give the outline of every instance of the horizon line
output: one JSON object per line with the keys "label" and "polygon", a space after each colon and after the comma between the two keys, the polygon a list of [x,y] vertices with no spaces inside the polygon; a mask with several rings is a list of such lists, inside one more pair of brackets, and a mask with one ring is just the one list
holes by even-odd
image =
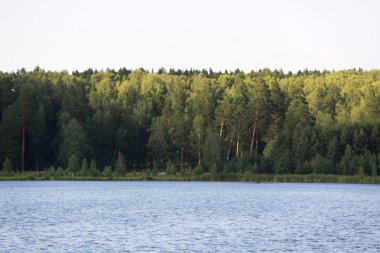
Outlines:
{"label": "horizon line", "polygon": [[380,68],[369,68],[357,67],[347,68],[327,69],[307,68],[295,70],[287,70],[280,68],[274,68],[266,67],[255,69],[245,70],[247,69],[241,69],[238,67],[234,69],[229,69],[227,68],[223,70],[220,69],[216,70],[211,67],[203,68],[184,68],[162,67],[156,68],[136,67],[138,68],[120,67],[116,68],[110,67],[103,68],[90,67],[79,70],[80,69],[75,69],[69,70],[64,68],[60,70],[54,69],[46,69],[41,67],[37,65],[33,69],[29,69],[24,67],[9,71],[0,69],[0,72],[5,73],[30,72],[34,72],[34,71],[58,73],[66,72],[72,74],[75,72],[82,73],[90,70],[98,73],[101,72],[117,72],[120,70],[125,70],[133,72],[133,71],[142,70],[148,73],[165,73],[170,74],[171,71],[178,72],[184,72],[188,71],[192,72],[202,72],[206,71],[209,73],[245,73],[260,72],[264,70],[268,70],[272,72],[276,71],[281,72],[285,74],[289,73],[310,72],[328,72],[332,73],[335,72],[354,71],[365,72],[376,71],[380,70]]}

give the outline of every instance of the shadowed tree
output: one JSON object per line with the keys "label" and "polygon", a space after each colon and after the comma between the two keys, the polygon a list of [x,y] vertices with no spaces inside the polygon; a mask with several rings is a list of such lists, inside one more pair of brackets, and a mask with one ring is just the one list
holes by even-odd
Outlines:
{"label": "shadowed tree", "polygon": [[125,159],[121,152],[118,152],[118,155],[117,160],[115,166],[115,172],[116,176],[124,176],[127,171],[127,167],[125,163]]}
{"label": "shadowed tree", "polygon": [[9,175],[13,172],[13,166],[9,158],[6,158],[2,165],[3,176],[4,175],[6,176]]}
{"label": "shadowed tree", "polygon": [[78,159],[82,159],[89,153],[90,147],[87,143],[87,138],[86,133],[84,127],[80,125],[76,119],[71,118],[71,119],[67,118],[69,114],[61,115],[61,124],[60,133],[61,131],[60,137],[62,141],[59,150],[59,157],[60,161],[64,164],[71,156],[75,154]]}

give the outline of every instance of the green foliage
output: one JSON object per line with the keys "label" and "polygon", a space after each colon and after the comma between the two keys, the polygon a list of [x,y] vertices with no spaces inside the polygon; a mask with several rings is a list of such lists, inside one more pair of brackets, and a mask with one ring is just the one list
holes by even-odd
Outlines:
{"label": "green foliage", "polygon": [[157,168],[154,167],[151,172],[152,176],[157,176],[159,172]]}
{"label": "green foliage", "polygon": [[352,152],[351,146],[350,145],[346,145],[346,146],[343,157],[342,157],[340,162],[338,166],[338,172],[339,174],[348,175],[353,175],[355,172],[356,167],[354,162],[354,158]]}
{"label": "green foliage", "polygon": [[200,164],[196,166],[193,172],[195,175],[201,175],[205,173],[205,171],[202,165]]}
{"label": "green foliage", "polygon": [[82,162],[80,173],[81,176],[87,176],[89,172],[89,166],[86,158],[84,158]]}
{"label": "green foliage", "polygon": [[[66,174],[48,169],[47,175],[62,178],[76,176],[101,176],[100,169],[109,174],[109,166],[115,166],[114,176],[123,177],[130,170],[139,173],[151,167],[173,176],[180,170],[183,177],[191,175],[188,169],[200,164],[213,175],[225,174],[232,178],[236,174],[302,174],[319,173],[368,176],[379,174],[380,132],[380,70],[363,71],[351,70],[329,72],[307,71],[285,75],[282,71],[265,69],[248,73],[237,71],[228,73],[192,70],[173,70],[150,73],[142,69],[131,71],[124,69],[117,71],[98,71],[90,69],[83,72],[66,73],[36,70],[28,72],[10,73],[0,73],[0,161],[11,160],[14,168],[29,171],[35,171],[57,165],[67,168]],[[86,158],[93,157],[90,167]]]}
{"label": "green foliage", "polygon": [[286,148],[283,152],[278,155],[278,156],[274,161],[274,169],[276,174],[283,174],[292,173],[294,169],[294,164],[292,158],[292,152],[289,150],[291,149]]}
{"label": "green foliage", "polygon": [[336,136],[333,136],[332,140],[331,138],[328,144],[326,157],[332,161],[332,162],[336,162],[337,161],[340,154],[339,153],[339,145],[338,140]]}
{"label": "green foliage", "polygon": [[6,158],[2,165],[2,167],[3,175],[7,175],[6,176],[11,174],[13,171],[13,166],[9,158]]}
{"label": "green foliage", "polygon": [[162,117],[157,117],[153,119],[152,125],[150,130],[151,134],[149,138],[148,146],[152,149],[153,156],[155,160],[160,161],[161,166],[162,165],[162,161],[167,159],[169,157],[170,153],[170,141],[168,121],[165,117],[161,116]]}
{"label": "green foliage", "polygon": [[62,178],[64,175],[65,174],[63,168],[59,166],[56,171],[55,174],[56,177],[58,178]]}
{"label": "green foliage", "polygon": [[334,174],[334,165],[332,161],[328,159],[323,157],[319,154],[317,154],[310,162],[313,173],[318,174]]}
{"label": "green foliage", "polygon": [[46,172],[49,179],[54,179],[55,177],[56,171],[54,167],[55,166],[50,166],[52,167],[48,168]]}
{"label": "green foliage", "polygon": [[115,176],[124,176],[127,171],[127,167],[125,161],[125,159],[121,152],[118,152],[118,155],[117,160],[115,166]]}
{"label": "green foliage", "polygon": [[356,154],[363,154],[364,152],[367,148],[368,138],[367,140],[367,135],[362,128],[355,130],[353,137],[353,147]]}
{"label": "green foliage", "polygon": [[206,136],[202,150],[203,150],[203,154],[204,162],[207,163],[214,163],[220,160],[221,158],[222,151],[223,145],[222,141],[219,136],[215,131],[213,131],[211,127],[209,127],[206,132]]}
{"label": "green foliage", "polygon": [[210,171],[210,173],[214,175],[219,173],[220,172],[218,168],[218,165],[215,163],[214,162],[211,166]]}
{"label": "green foliage", "polygon": [[174,163],[170,160],[169,160],[166,165],[166,174],[171,175],[175,175],[177,173],[177,169]]}
{"label": "green foliage", "polygon": [[377,163],[372,163],[371,168],[371,175],[373,176],[377,176],[378,174],[378,170],[376,164]]}
{"label": "green foliage", "polygon": [[110,166],[106,166],[104,169],[103,174],[104,172],[104,176],[108,177],[112,177],[112,172],[113,174],[112,167]]}
{"label": "green foliage", "polygon": [[95,159],[91,159],[90,167],[89,168],[88,172],[88,176],[93,177],[97,176],[99,175],[99,171],[98,171]]}
{"label": "green foliage", "polygon": [[79,161],[76,155],[71,155],[69,159],[68,158],[68,163],[67,170],[69,173],[73,173],[77,171],[79,171],[80,168]]}
{"label": "green foliage", "polygon": [[[314,170],[313,164],[314,165],[317,167],[319,166],[314,159],[310,162],[306,162],[308,161],[301,163],[303,162],[297,162],[296,164],[296,168],[295,173],[298,174],[309,174],[315,171]],[[319,170],[321,168],[316,168],[316,170]]]}
{"label": "green foliage", "polygon": [[230,161],[230,162],[224,164],[223,168],[223,172],[221,173],[225,174],[234,173],[235,171],[235,163],[234,161]]}
{"label": "green foliage", "polygon": [[181,170],[180,168],[180,174],[182,175],[186,175],[187,173],[186,168],[182,168]]}
{"label": "green foliage", "polygon": [[[88,151],[89,147],[87,144],[87,140],[85,130],[78,122],[76,119],[69,119],[67,123],[62,123],[61,126],[62,142],[60,146],[59,157],[60,161],[65,161],[69,159],[72,155],[76,155],[77,159],[82,159]],[[66,121],[65,117],[69,115],[61,115],[61,121]]]}

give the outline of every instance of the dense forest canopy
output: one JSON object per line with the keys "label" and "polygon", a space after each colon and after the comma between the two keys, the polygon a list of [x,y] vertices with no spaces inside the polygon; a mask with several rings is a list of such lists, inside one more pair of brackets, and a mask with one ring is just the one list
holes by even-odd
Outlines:
{"label": "dense forest canopy", "polygon": [[247,73],[237,70],[233,72],[214,72],[210,70],[166,70],[162,68],[155,72],[140,69],[132,71],[127,69],[99,71],[90,69],[83,72],[74,71],[74,73],[45,71],[37,67],[34,71],[19,70],[15,73],[0,72],[0,160],[3,171],[32,171],[61,167],[74,173],[92,174],[98,172],[124,174],[133,170],[137,171],[149,168],[172,173],[194,169],[201,173],[293,173],[301,174],[316,173],[354,175],[378,175],[380,168],[380,71],[347,70],[343,71],[302,71],[295,73],[264,69]]}

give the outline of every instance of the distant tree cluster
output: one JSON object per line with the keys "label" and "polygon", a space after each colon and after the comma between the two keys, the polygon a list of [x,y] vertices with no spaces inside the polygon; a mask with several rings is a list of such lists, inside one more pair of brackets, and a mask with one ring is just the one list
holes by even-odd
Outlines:
{"label": "distant tree cluster", "polygon": [[343,71],[304,71],[296,73],[265,69],[248,73],[237,70],[233,72],[215,72],[211,70],[166,70],[162,68],[156,72],[140,69],[132,71],[127,69],[99,71],[90,69],[83,72],[51,72],[38,68],[29,72],[22,69],[14,73],[0,72],[0,158],[3,174],[9,174],[18,171],[53,170],[78,175],[96,176],[100,173],[121,176],[128,172],[148,169],[174,174],[191,170],[194,174],[213,173],[250,173],[305,174],[314,173],[352,175],[378,175],[380,168],[380,71],[347,70]]}

